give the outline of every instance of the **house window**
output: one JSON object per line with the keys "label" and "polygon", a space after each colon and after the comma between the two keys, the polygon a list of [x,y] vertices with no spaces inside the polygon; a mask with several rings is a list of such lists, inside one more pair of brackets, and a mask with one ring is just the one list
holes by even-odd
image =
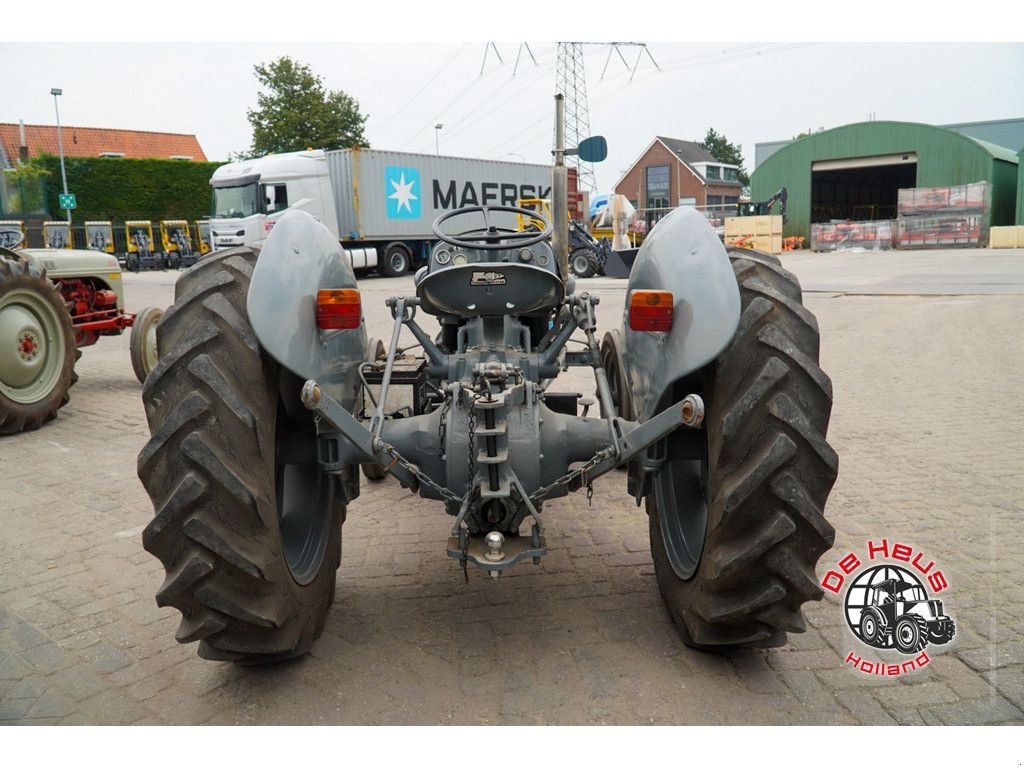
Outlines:
{"label": "house window", "polygon": [[646,208],[669,208],[670,188],[670,181],[669,166],[652,166],[646,168]]}
{"label": "house window", "polygon": [[724,196],[724,205],[735,206],[738,202],[738,197],[734,196]]}
{"label": "house window", "polygon": [[706,199],[706,206],[717,206],[722,205],[723,200],[722,196],[718,195],[708,195]]}
{"label": "house window", "polygon": [[733,168],[724,168],[724,180],[729,181],[738,181],[738,173],[737,169]]}
{"label": "house window", "polygon": [[706,168],[706,179],[721,180],[720,167],[718,166],[708,165]]}

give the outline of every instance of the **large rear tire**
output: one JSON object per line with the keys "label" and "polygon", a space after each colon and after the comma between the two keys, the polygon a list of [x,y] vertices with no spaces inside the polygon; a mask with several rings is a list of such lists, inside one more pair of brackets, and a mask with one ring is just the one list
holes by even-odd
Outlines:
{"label": "large rear tire", "polygon": [[79,353],[75,346],[75,336],[70,317],[59,289],[40,271],[25,261],[0,257],[0,434],[12,434],[34,430],[56,417],[57,413],[69,400],[68,390],[75,381],[74,366]]}
{"label": "large rear tire", "polygon": [[345,512],[344,495],[337,478],[321,473],[315,461],[315,424],[298,400],[300,382],[261,350],[247,316],[246,299],[257,252],[242,247],[208,257],[183,274],[176,284],[176,301],[157,326],[159,361],[145,382],[143,399],[152,436],[138,456],[138,474],[152,500],[156,514],[143,533],[143,546],[162,561],[168,575],[157,593],[157,605],[175,607],[183,614],[176,637],[182,644],[198,640],[200,657],[260,664],[302,655],[322,632],[333,593],[341,554],[341,527]]}
{"label": "large rear tire", "polygon": [[815,317],[802,306],[799,282],[773,258],[746,250],[729,254],[741,293],[742,314],[736,334],[724,352],[700,375],[682,385],[705,398],[707,416],[702,431],[679,430],[667,440],[667,464],[654,480],[654,492],[647,496],[652,553],[659,589],[685,643],[700,648],[771,647],[785,644],[787,632],[805,631],[800,605],[823,596],[814,571],[818,560],[834,541],[834,530],[824,517],[824,505],[838,472],[838,457],[825,439],[832,401],[831,382],[818,366],[819,334]]}

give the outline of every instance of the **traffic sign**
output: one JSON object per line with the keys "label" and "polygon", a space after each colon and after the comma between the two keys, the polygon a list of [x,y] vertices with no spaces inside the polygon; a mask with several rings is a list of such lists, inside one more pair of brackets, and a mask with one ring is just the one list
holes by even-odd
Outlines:
{"label": "traffic sign", "polygon": [[59,205],[62,210],[74,210],[76,207],[76,196],[72,193],[65,194],[59,194]]}

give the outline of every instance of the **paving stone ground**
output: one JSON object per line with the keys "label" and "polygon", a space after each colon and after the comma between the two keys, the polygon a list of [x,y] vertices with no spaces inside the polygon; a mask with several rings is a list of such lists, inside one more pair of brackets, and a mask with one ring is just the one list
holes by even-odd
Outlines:
{"label": "paving stone ground", "polygon": [[[444,552],[450,521],[437,504],[412,496],[391,479],[364,487],[348,514],[338,592],[323,636],[305,659],[258,670],[202,660],[174,639],[178,613],[155,605],[163,567],[141,547],[140,534],[153,512],[135,472],[136,455],[149,436],[124,336],[85,350],[70,403],[55,422],[36,432],[0,440],[0,723],[13,724],[859,724],[1024,724],[1024,565],[1024,459],[1021,452],[1024,295],[846,296],[830,281],[828,291],[804,297],[822,327],[822,365],[834,381],[835,403],[829,435],[842,467],[826,513],[837,530],[836,545],[819,566],[820,576],[842,555],[881,537],[911,545],[939,563],[952,586],[941,597],[959,627],[955,641],[919,672],[893,679],[865,675],[843,664],[850,651],[869,656],[845,625],[838,596],[807,606],[808,630],[782,649],[715,655],[689,650],[679,641],[658,594],[648,547],[646,516],[625,493],[623,477],[615,473],[596,482],[593,508],[581,494],[547,504],[549,556],[537,567],[524,564],[496,582],[471,571],[469,584]],[[126,278],[130,309],[171,303],[173,274],[154,273]],[[383,297],[410,289],[410,280],[362,282],[372,333],[387,335]],[[621,308],[622,284],[595,280],[603,298],[598,321],[610,329]],[[969,273],[972,252],[958,252],[956,269]],[[816,262],[803,254],[794,270]]]}

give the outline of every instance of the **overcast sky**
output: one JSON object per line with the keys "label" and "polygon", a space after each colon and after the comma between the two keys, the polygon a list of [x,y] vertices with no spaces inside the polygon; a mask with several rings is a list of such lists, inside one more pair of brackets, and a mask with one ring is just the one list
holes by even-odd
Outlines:
{"label": "overcast sky", "polygon": [[[486,42],[269,43],[5,43],[0,46],[0,73],[5,73],[0,122],[55,123],[51,86],[64,88],[60,103],[62,124],[194,133],[210,159],[219,160],[250,146],[251,133],[245,112],[257,102],[253,65],[287,54],[311,66],[328,88],[344,90],[357,99],[367,118],[367,137],[374,148],[434,153],[436,123],[444,124],[437,136],[441,154],[536,162],[550,161],[555,83],[555,43],[529,42],[536,65],[522,48],[518,72],[512,77],[519,42],[498,43],[502,64],[491,49],[481,74]],[[748,41],[712,43],[649,42],[648,49],[660,71],[645,56],[631,82],[625,65],[614,55],[602,80],[608,47],[588,44],[585,59],[591,131],[607,137],[610,157],[595,168],[600,192],[608,191],[656,135],[700,141],[710,126],[742,146],[748,171],[754,168],[754,143],[790,138],[802,131],[874,119],[945,123],[1024,117],[1024,44],[785,43]],[[631,65],[639,49],[622,49]]]}

